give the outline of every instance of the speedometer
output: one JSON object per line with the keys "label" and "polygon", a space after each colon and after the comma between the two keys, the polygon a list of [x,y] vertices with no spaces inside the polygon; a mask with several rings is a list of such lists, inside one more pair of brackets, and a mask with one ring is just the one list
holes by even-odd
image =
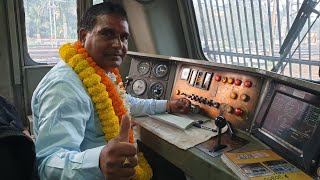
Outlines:
{"label": "speedometer", "polygon": [[168,66],[165,64],[157,64],[156,66],[155,64],[154,71],[155,76],[159,78],[162,77],[166,76],[166,75],[168,72]]}
{"label": "speedometer", "polygon": [[149,71],[150,67],[149,63],[145,61],[141,62],[140,62],[137,67],[137,72],[138,70],[139,74],[143,75],[147,73]]}
{"label": "speedometer", "polygon": [[158,82],[153,84],[152,84],[150,88],[150,93],[152,97],[158,99],[162,96],[164,92],[164,88],[163,84],[162,84]]}
{"label": "speedometer", "polygon": [[141,79],[139,79],[135,81],[134,82],[132,86],[133,92],[137,95],[142,95],[145,91],[147,86],[145,81]]}

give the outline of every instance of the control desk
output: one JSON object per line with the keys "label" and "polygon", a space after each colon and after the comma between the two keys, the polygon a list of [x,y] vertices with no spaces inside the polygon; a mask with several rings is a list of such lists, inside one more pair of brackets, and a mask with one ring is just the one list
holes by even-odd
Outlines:
{"label": "control desk", "polygon": [[[129,52],[128,56],[131,61],[130,71],[126,83],[127,92],[136,97],[143,98],[166,99],[177,99],[183,97],[189,99],[195,108],[191,108],[194,112],[213,119],[222,116],[231,124],[239,138],[227,145],[233,148],[225,149],[234,152],[242,152],[270,148],[313,177],[317,177],[317,170],[320,171],[320,143],[315,136],[320,133],[320,85],[302,80],[287,77],[267,71],[254,68],[215,63],[206,61]],[[217,154],[210,151],[214,138],[187,150],[183,150],[167,142],[145,128],[137,126],[137,138],[156,152],[184,171],[189,176],[195,179],[239,179],[224,163],[219,156],[223,151]],[[228,143],[230,137],[224,133],[222,141]]]}

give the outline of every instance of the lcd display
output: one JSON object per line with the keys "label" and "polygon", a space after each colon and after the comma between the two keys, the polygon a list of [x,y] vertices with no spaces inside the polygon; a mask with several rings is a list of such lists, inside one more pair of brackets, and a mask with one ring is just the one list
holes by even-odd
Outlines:
{"label": "lcd display", "polygon": [[189,80],[189,85],[192,85],[193,86],[195,82],[197,75],[197,70],[192,70],[190,79]]}
{"label": "lcd display", "polygon": [[310,139],[313,135],[319,123],[320,119],[320,108],[313,105],[305,102],[295,97],[290,96],[279,92],[275,92],[272,102],[266,115],[263,122],[262,129],[271,135],[281,143],[295,150],[300,153],[302,152],[304,146]]}
{"label": "lcd display", "polygon": [[205,76],[205,77],[202,87],[203,88],[207,90],[208,90],[211,82],[212,74],[213,73],[209,73],[207,72]]}
{"label": "lcd display", "polygon": [[190,70],[192,69],[188,68],[183,68],[182,70],[180,79],[185,80],[187,80],[189,76]]}
{"label": "lcd display", "polygon": [[204,76],[204,72],[199,71],[196,79],[195,86],[200,87],[201,87],[203,80]]}

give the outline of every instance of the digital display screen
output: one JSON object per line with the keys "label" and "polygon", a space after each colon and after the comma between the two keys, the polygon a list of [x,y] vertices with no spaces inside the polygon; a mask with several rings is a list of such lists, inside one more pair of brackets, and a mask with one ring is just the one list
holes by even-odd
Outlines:
{"label": "digital display screen", "polygon": [[193,86],[195,82],[197,75],[197,70],[192,70],[190,79],[189,80],[189,85],[192,85]]}
{"label": "digital display screen", "polygon": [[305,102],[295,97],[284,94],[285,93],[275,92],[273,98],[272,102],[266,115],[261,129],[265,131],[272,136],[279,142],[295,150],[300,153],[302,153],[303,147],[312,137],[320,121],[320,108],[313,105]]}
{"label": "digital display screen", "polygon": [[195,86],[201,86],[202,82],[203,82],[204,72],[201,72],[199,71],[196,79]]}
{"label": "digital display screen", "polygon": [[209,73],[207,72],[205,76],[205,77],[202,87],[203,88],[207,90],[208,90],[211,82],[212,74],[213,73]]}
{"label": "digital display screen", "polygon": [[192,69],[188,68],[183,68],[182,70],[180,79],[185,80],[187,80],[189,76],[190,70]]}

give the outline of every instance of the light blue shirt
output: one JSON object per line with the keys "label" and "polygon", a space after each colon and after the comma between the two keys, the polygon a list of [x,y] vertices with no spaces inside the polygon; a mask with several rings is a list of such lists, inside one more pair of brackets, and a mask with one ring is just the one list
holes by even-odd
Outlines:
{"label": "light blue shirt", "polygon": [[[79,180],[84,179],[103,179],[99,166],[99,156],[102,149],[106,144],[99,120],[93,104],[85,88],[75,72],[64,62],[61,61],[47,73],[37,87],[33,94],[32,100],[33,124],[35,138],[36,154],[39,175],[41,179],[75,179]],[[140,99],[127,95],[127,98],[131,104],[131,116],[160,113],[165,112],[166,108],[166,100],[146,100]]]}

